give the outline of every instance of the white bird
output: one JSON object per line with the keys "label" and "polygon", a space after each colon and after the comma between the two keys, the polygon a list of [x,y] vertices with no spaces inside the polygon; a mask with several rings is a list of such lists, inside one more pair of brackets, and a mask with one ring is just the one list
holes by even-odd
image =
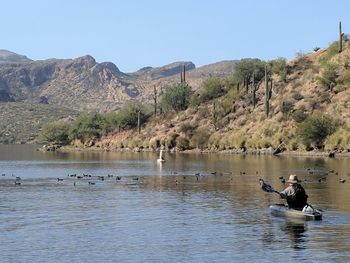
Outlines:
{"label": "white bird", "polygon": [[161,148],[159,158],[158,157],[157,162],[162,163],[160,162],[165,162],[165,159],[163,157],[163,152]]}

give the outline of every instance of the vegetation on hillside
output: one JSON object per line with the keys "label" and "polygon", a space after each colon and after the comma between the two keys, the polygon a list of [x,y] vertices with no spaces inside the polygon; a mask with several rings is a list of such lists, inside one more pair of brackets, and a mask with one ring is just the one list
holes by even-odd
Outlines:
{"label": "vegetation on hillside", "polygon": [[292,151],[299,150],[333,150],[350,151],[349,111],[350,59],[350,50],[349,43],[344,37],[342,51],[334,51],[338,45],[333,43],[328,49],[321,51],[317,49],[312,53],[301,56],[290,62],[283,58],[278,58],[272,61],[265,61],[257,59],[242,59],[235,64],[234,72],[231,76],[224,78],[214,77],[203,82],[202,88],[194,92],[186,81],[177,82],[166,88],[159,101],[159,105],[142,106],[135,102],[126,106],[119,111],[105,114],[91,113],[82,115],[67,128],[56,124],[54,130],[51,123],[43,129],[41,136],[47,141],[68,144],[78,140],[84,143],[92,138],[96,139],[94,145],[101,147],[134,147],[154,149],[160,147],[179,150],[198,149],[241,151],[255,151],[285,149]]}
{"label": "vegetation on hillside", "polygon": [[4,103],[0,103],[0,143],[4,144],[15,143],[21,143],[36,142],[39,131],[44,123],[50,123],[56,120],[64,119],[68,123],[78,116],[79,112],[67,108],[57,107],[50,105],[44,104],[17,102],[8,102]]}

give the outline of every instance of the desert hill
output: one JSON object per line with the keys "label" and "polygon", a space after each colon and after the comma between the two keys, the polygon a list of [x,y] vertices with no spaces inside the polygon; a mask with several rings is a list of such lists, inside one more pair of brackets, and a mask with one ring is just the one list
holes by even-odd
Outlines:
{"label": "desert hill", "polygon": [[[0,104],[7,103],[6,107],[10,108],[17,103],[29,104],[33,107],[44,105],[49,109],[64,108],[76,112],[92,111],[103,112],[118,110],[127,102],[131,100],[136,100],[151,104],[154,86],[162,92],[167,86],[179,80],[181,72],[185,66],[187,73],[187,80],[193,87],[198,89],[203,80],[216,74],[220,67],[220,75],[231,75],[234,62],[225,62],[213,64],[212,69],[210,65],[196,69],[195,65],[191,62],[177,62],[155,68],[147,67],[133,73],[122,73],[116,65],[110,62],[97,63],[93,57],[88,55],[74,59],[52,59],[37,61],[33,61],[24,56],[5,50],[0,50]],[[5,132],[8,136],[0,140],[6,142],[26,141],[30,139],[17,134],[22,134],[18,129],[29,129],[27,126],[23,127],[18,126],[17,132]],[[47,116],[29,115],[25,117],[35,123],[43,123]],[[8,128],[10,119],[3,111],[3,125]],[[13,115],[14,123],[21,123],[21,116]],[[19,109],[16,105],[13,109]],[[36,128],[40,129],[40,124]],[[62,115],[62,118],[68,116]],[[38,130],[33,133],[37,134]]]}
{"label": "desert hill", "polygon": [[[93,139],[87,143],[105,149],[123,148],[136,149],[154,149],[162,146],[171,149],[183,149],[222,150],[232,152],[273,152],[280,148],[290,151],[307,151],[323,149],[345,153],[350,151],[350,43],[345,39],[342,52],[338,51],[339,42],[334,42],[331,46],[325,49],[316,49],[312,52],[305,54],[300,54],[294,59],[286,62],[283,67],[284,71],[271,73],[272,88],[269,103],[269,113],[266,115],[266,88],[263,81],[254,92],[251,85],[247,90],[241,87],[239,91],[234,88],[226,87],[226,92],[220,97],[191,106],[185,111],[175,112],[153,118],[144,125],[139,135],[136,130],[123,131]],[[307,142],[309,132],[326,139],[319,142],[311,139]],[[304,138],[299,137],[303,126]],[[256,101],[252,103],[253,95]]]}

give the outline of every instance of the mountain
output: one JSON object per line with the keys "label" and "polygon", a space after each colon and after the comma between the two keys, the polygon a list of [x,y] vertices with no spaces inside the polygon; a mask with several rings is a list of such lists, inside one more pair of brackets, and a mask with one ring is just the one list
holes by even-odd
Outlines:
{"label": "mountain", "polygon": [[[97,63],[93,57],[89,55],[74,59],[33,61],[27,61],[19,63],[6,63],[0,64],[0,101],[5,102],[9,101],[36,102],[59,106],[68,107],[77,110],[81,110],[108,111],[120,108],[126,102],[132,99],[136,99],[147,102],[150,98],[154,85],[164,85],[180,79],[178,75],[182,70],[184,65],[189,74],[187,76],[189,82],[195,82],[198,78],[209,77],[213,73],[200,73],[201,69],[196,70],[194,64],[190,62],[177,62],[162,67],[154,68],[145,68],[130,74],[122,73],[112,62]],[[231,70],[220,73],[224,74],[230,74]]]}
{"label": "mountain", "polygon": [[0,63],[6,63],[17,62],[28,61],[32,61],[26,57],[27,56],[17,54],[13,52],[7,50],[1,49],[0,50]]}
{"label": "mountain", "polygon": [[[110,62],[97,63],[93,57],[88,55],[74,59],[53,59],[33,61],[24,56],[5,50],[0,50],[0,103],[20,103],[29,104],[33,107],[44,104],[55,109],[61,107],[75,111],[94,111],[105,112],[119,109],[127,102],[135,99],[147,103],[152,102],[154,86],[162,89],[171,84],[180,81],[180,73],[185,66],[186,72],[186,79],[195,91],[199,88],[203,80],[217,74],[221,76],[230,75],[233,69],[233,61],[220,62],[198,68],[191,62],[176,62],[160,67],[145,67],[133,73],[122,73],[116,65]],[[33,122],[41,122],[40,117],[35,116]],[[22,141],[27,139],[15,137],[14,141]],[[30,115],[26,116],[30,119]]]}

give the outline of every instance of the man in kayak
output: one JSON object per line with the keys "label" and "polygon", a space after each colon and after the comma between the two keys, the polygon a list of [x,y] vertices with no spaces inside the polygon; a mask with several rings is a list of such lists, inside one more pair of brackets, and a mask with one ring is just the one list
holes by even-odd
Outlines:
{"label": "man in kayak", "polygon": [[292,174],[289,178],[287,182],[289,183],[289,186],[281,192],[280,193],[280,197],[287,200],[288,206],[288,207],[294,209],[299,210],[301,211],[307,204],[307,200],[308,196],[305,191],[303,187],[299,184],[301,182],[300,181],[297,176]]}

